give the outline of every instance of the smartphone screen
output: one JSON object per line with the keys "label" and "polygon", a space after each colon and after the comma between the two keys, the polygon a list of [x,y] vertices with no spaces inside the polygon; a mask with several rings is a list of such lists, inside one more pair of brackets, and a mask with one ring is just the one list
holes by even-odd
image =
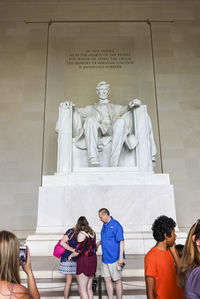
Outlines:
{"label": "smartphone screen", "polygon": [[19,250],[19,254],[20,262],[24,263],[25,264],[26,263],[27,255],[27,247],[25,246],[20,246]]}

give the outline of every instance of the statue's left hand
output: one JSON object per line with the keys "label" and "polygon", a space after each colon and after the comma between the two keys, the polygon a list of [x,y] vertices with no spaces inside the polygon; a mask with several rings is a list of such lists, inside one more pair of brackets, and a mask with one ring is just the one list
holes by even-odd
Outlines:
{"label": "statue's left hand", "polygon": [[135,108],[136,108],[142,105],[142,102],[138,99],[134,99],[130,101],[128,105],[130,109]]}

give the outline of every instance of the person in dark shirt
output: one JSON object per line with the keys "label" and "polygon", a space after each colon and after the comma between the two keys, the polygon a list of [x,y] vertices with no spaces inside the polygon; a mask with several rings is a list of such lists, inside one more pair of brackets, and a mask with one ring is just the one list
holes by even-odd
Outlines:
{"label": "person in dark shirt", "polygon": [[64,291],[64,295],[65,299],[67,299],[69,298],[69,294],[72,282],[73,274],[76,274],[76,258],[73,258],[70,262],[68,259],[71,253],[75,251],[76,243],[77,243],[76,234],[76,227],[75,227],[67,230],[62,239],[60,243],[61,246],[65,248],[65,251],[61,257],[60,263],[59,272],[66,275],[66,281]]}

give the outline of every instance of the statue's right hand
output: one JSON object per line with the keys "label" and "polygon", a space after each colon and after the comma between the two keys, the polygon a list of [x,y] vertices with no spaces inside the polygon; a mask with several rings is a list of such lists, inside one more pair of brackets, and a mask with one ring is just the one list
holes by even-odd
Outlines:
{"label": "statue's right hand", "polygon": [[60,104],[61,108],[65,109],[69,109],[71,106],[73,108],[75,105],[70,101],[67,101],[63,102]]}

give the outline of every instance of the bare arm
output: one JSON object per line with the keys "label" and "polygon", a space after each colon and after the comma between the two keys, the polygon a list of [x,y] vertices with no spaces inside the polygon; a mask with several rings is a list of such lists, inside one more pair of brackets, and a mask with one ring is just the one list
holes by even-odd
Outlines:
{"label": "bare arm", "polygon": [[78,256],[80,254],[78,252],[74,252],[71,254],[70,255],[68,258],[69,261],[74,257]]}
{"label": "bare arm", "polygon": [[175,247],[175,242],[174,244],[171,248],[170,246],[169,249],[173,257],[175,264],[176,264],[177,272],[179,272],[180,268],[181,260]]}
{"label": "bare arm", "polygon": [[27,275],[27,280],[28,290],[32,298],[33,297],[35,299],[40,299],[40,295],[36,284],[34,276],[32,270],[30,256],[29,248],[27,248],[27,259],[26,264],[21,264],[24,271]]}
{"label": "bare arm", "polygon": [[[78,242],[80,242],[84,241],[86,237],[85,236],[83,233],[79,232],[77,239]],[[68,260],[70,260],[74,257],[78,256],[79,254],[77,251],[76,253],[74,249],[74,252],[71,254],[70,255],[68,258]]]}
{"label": "bare arm", "polygon": [[67,250],[72,251],[70,252],[74,252],[76,250],[74,248],[70,247],[67,243],[69,240],[68,236],[66,235],[65,234],[60,243],[61,246]]}
{"label": "bare arm", "polygon": [[98,241],[96,244],[96,245],[97,251],[100,245],[101,245],[101,241]]}
{"label": "bare arm", "polygon": [[154,291],[155,285],[155,280],[153,276],[145,276],[146,287],[147,295],[147,299],[155,299]]}
{"label": "bare arm", "polygon": [[124,245],[124,240],[120,241],[120,250],[118,263],[121,267],[122,265],[124,260],[123,259]]}
{"label": "bare arm", "polygon": [[33,297],[35,299],[39,299],[40,297],[39,291],[38,291],[34,276],[32,271],[29,273],[27,273],[27,279],[28,289],[30,293],[31,297]]}

